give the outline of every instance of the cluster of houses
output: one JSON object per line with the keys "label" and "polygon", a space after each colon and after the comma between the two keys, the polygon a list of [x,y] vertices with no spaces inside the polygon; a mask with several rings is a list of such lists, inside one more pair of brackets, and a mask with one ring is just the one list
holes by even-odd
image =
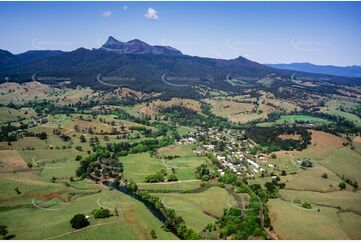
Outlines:
{"label": "cluster of houses", "polygon": [[[183,138],[177,143],[182,144],[190,144],[201,143],[203,148],[193,151],[197,154],[202,154],[206,152],[213,152],[216,156],[217,159],[224,168],[219,170],[221,177],[224,173],[224,169],[226,168],[238,175],[244,175],[247,177],[251,177],[265,170],[261,166],[262,163],[266,163],[268,160],[268,154],[262,154],[252,155],[250,150],[257,145],[253,140],[244,138],[244,134],[242,131],[229,129],[218,130],[214,128],[201,128],[189,135],[189,137]],[[217,146],[217,142],[223,142],[224,151],[220,152]]]}

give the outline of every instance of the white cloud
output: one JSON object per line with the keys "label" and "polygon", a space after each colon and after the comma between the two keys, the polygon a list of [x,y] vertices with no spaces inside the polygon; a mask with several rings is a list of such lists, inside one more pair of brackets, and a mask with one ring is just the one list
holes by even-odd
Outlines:
{"label": "white cloud", "polygon": [[112,12],[110,11],[104,11],[102,14],[103,17],[107,17],[111,16]]}
{"label": "white cloud", "polygon": [[124,7],[123,5],[123,10],[127,10],[128,8],[126,4]]}
{"label": "white cloud", "polygon": [[145,16],[147,18],[153,20],[158,20],[159,18],[158,13],[155,9],[151,8],[148,8],[146,13]]}

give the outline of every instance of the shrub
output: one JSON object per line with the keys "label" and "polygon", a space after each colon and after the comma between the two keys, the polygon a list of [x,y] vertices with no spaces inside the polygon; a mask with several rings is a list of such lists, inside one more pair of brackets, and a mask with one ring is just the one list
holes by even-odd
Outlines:
{"label": "shrub", "polygon": [[94,219],[95,218],[106,218],[111,216],[111,214],[109,210],[107,209],[102,208],[98,209],[95,209],[93,212]]}
{"label": "shrub", "polygon": [[82,158],[82,156],[81,155],[77,155],[75,159],[76,161],[80,161]]}
{"label": "shrub", "polygon": [[89,222],[86,218],[84,214],[76,214],[78,215],[74,215],[72,219],[71,218],[70,223],[72,227],[73,228],[78,229],[83,228],[89,225]]}
{"label": "shrub", "polygon": [[341,190],[345,189],[346,187],[346,183],[345,182],[341,182],[340,184],[339,182],[339,186]]}
{"label": "shrub", "polygon": [[152,238],[153,239],[157,239],[158,238],[155,231],[154,230],[153,228],[150,233]]}
{"label": "shrub", "polygon": [[175,174],[171,174],[167,177],[167,181],[178,181],[178,179],[176,175]]}
{"label": "shrub", "polygon": [[323,173],[322,176],[322,178],[327,179],[328,177],[327,173]]}
{"label": "shrub", "polygon": [[312,206],[308,201],[304,201],[306,202],[303,202],[302,207],[307,209],[311,209],[312,207]]}

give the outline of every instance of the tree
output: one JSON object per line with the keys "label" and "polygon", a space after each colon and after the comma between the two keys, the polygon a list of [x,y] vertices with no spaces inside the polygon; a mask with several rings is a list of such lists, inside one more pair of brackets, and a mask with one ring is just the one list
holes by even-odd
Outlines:
{"label": "tree", "polygon": [[8,230],[6,225],[0,225],[0,235],[4,236],[3,237],[7,235],[8,234]]}
{"label": "tree", "polygon": [[83,135],[81,135],[80,138],[80,142],[83,143],[87,142],[86,137]]}
{"label": "tree", "polygon": [[154,229],[152,229],[150,233],[152,238],[153,239],[157,239],[158,238],[156,233]]}
{"label": "tree", "polygon": [[272,155],[271,153],[271,158],[274,159],[277,157],[275,153],[273,153]]}
{"label": "tree", "polygon": [[72,219],[71,218],[70,223],[72,227],[73,228],[78,229],[83,228],[89,225],[89,222],[86,218],[84,214],[76,214],[78,215],[74,215]]}
{"label": "tree", "polygon": [[130,181],[127,186],[129,190],[133,191],[131,192],[136,192],[138,190],[138,186],[137,185],[134,181]]}
{"label": "tree", "polygon": [[345,182],[341,182],[340,184],[339,182],[339,186],[341,190],[345,189],[346,187],[346,183]]}
{"label": "tree", "polygon": [[36,135],[39,139],[44,140],[48,138],[47,133],[46,132],[43,132],[39,133]]}
{"label": "tree", "polygon": [[327,179],[328,177],[327,173],[323,173],[322,176],[322,178]]}
{"label": "tree", "polygon": [[282,176],[286,176],[286,171],[284,170],[282,170],[281,173]]}

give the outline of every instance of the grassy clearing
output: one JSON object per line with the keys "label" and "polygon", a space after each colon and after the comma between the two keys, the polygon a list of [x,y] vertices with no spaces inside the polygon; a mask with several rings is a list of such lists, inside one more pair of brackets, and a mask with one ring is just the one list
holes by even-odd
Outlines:
{"label": "grassy clearing", "polygon": [[353,151],[348,147],[344,147],[333,152],[325,158],[327,162],[322,163],[324,166],[338,174],[340,176],[344,175],[347,178],[349,178],[354,181],[356,180],[360,185],[361,183],[361,155]]}
{"label": "grassy clearing", "polygon": [[193,151],[194,145],[168,145],[170,146],[163,147],[158,150],[158,153],[160,157],[173,156],[178,156],[182,157],[187,156],[195,156],[195,154]]}
{"label": "grassy clearing", "polygon": [[144,182],[145,177],[148,175],[153,174],[157,172],[161,169],[166,169],[166,167],[162,164],[161,160],[154,157],[151,157],[149,153],[140,153],[138,154],[131,154],[129,155],[124,157],[120,157],[121,162],[123,162],[124,166],[124,177],[128,179],[132,179],[137,182]]}
{"label": "grassy clearing", "polygon": [[351,109],[358,105],[359,104],[355,103],[334,99],[327,102],[325,106],[321,108],[321,112],[342,117],[350,121],[354,122],[356,126],[361,126],[361,119],[357,116],[351,113],[349,113]]}
{"label": "grassy clearing", "polygon": [[16,150],[0,150],[0,164],[1,172],[5,172],[14,171],[14,170],[26,168],[27,166],[26,162],[25,162]]}
{"label": "grassy clearing", "polygon": [[306,191],[300,191],[280,190],[280,196],[284,199],[288,201],[297,200],[304,201],[308,201],[313,204],[321,206],[331,206],[336,208],[339,207],[346,210],[348,209],[357,212],[361,212],[361,192],[343,191],[329,192],[325,193]]}
{"label": "grassy clearing", "polygon": [[[0,220],[5,222],[11,232],[15,234],[17,239],[44,239],[48,238],[61,239],[151,239],[150,231],[154,229],[159,239],[176,239],[174,235],[161,229],[162,223],[154,217],[148,209],[140,202],[127,195],[121,193],[115,190],[111,191],[87,181],[70,182],[72,186],[68,187],[61,183],[52,183],[45,181],[50,174],[50,169],[41,171],[43,179],[38,176],[36,171],[24,173],[11,173],[3,175],[0,179],[0,185],[2,188],[2,195],[0,201]],[[90,217],[90,227],[83,230],[77,231],[72,231],[69,221],[73,215],[81,212],[89,216],[92,210],[101,206],[111,209],[117,208],[119,213],[119,217],[113,216],[109,218],[96,220]],[[70,174],[71,169],[63,166],[60,173],[66,175]],[[22,192],[19,196],[15,191],[16,187]],[[58,164],[51,164],[50,168],[58,167]],[[107,231],[112,233],[103,233]],[[33,205],[34,201],[36,206]]]}
{"label": "grassy clearing", "polygon": [[205,157],[179,157],[181,158],[177,158],[170,160],[164,160],[164,163],[169,170],[174,169],[175,173],[179,180],[187,180],[196,179],[195,174],[195,168],[204,163],[207,163],[207,158]]}
{"label": "grassy clearing", "polygon": [[[270,210],[271,221],[275,232],[279,235],[281,239],[328,239],[354,239],[360,236],[358,233],[355,233],[361,225],[361,221],[360,216],[349,213],[342,213],[342,221],[337,213],[337,209],[331,208],[314,206],[316,209],[320,207],[320,213],[316,210],[306,210],[299,207],[301,205],[297,205],[278,199],[271,199],[268,203]],[[353,228],[346,228],[351,224]]]}
{"label": "grassy clearing", "polygon": [[64,162],[50,163],[46,163],[46,164],[41,171],[41,175],[43,179],[48,181],[49,180],[53,177],[59,178],[60,179],[69,180],[70,177],[76,177],[75,172],[75,171],[79,166],[79,162],[77,161],[73,161],[71,162]]}
{"label": "grassy clearing", "polygon": [[60,150],[53,150],[47,149],[49,150],[31,150],[19,151],[19,153],[23,159],[27,162],[29,162],[42,163],[56,160],[67,161],[73,161],[78,154],[83,155],[84,157],[84,153],[72,149]]}
{"label": "grassy clearing", "polygon": [[[302,170],[295,176],[286,180],[286,189],[312,191],[326,192],[329,191],[335,191],[339,190],[338,184],[342,181],[335,173],[328,169],[324,167],[319,165],[315,165],[315,166],[306,170]],[[326,179],[321,177],[325,172],[329,177]]]}
{"label": "grassy clearing", "polygon": [[327,120],[320,118],[307,115],[281,115],[280,119],[279,119],[274,122],[269,122],[256,124],[259,126],[266,127],[266,126],[279,125],[283,125],[287,124],[289,125],[293,124],[297,122],[308,122],[316,125],[321,124],[328,124],[331,122]]}
{"label": "grassy clearing", "polygon": [[176,128],[177,131],[180,136],[184,136],[188,134],[193,131],[194,131],[194,129],[190,127],[182,126],[180,126]]}
{"label": "grassy clearing", "polygon": [[165,205],[169,208],[172,208],[176,210],[176,213],[182,216],[188,226],[199,232],[205,227],[208,223],[215,222],[215,217],[221,217],[224,208],[229,208],[229,204],[232,205],[236,204],[233,197],[224,189],[217,187],[213,187],[201,193],[186,194],[172,193],[160,193],[154,194],[160,197]]}
{"label": "grassy clearing", "polygon": [[186,191],[195,189],[200,187],[201,181],[186,181],[188,182],[170,183],[144,183],[138,184],[140,190],[161,190],[163,191],[176,190]]}

